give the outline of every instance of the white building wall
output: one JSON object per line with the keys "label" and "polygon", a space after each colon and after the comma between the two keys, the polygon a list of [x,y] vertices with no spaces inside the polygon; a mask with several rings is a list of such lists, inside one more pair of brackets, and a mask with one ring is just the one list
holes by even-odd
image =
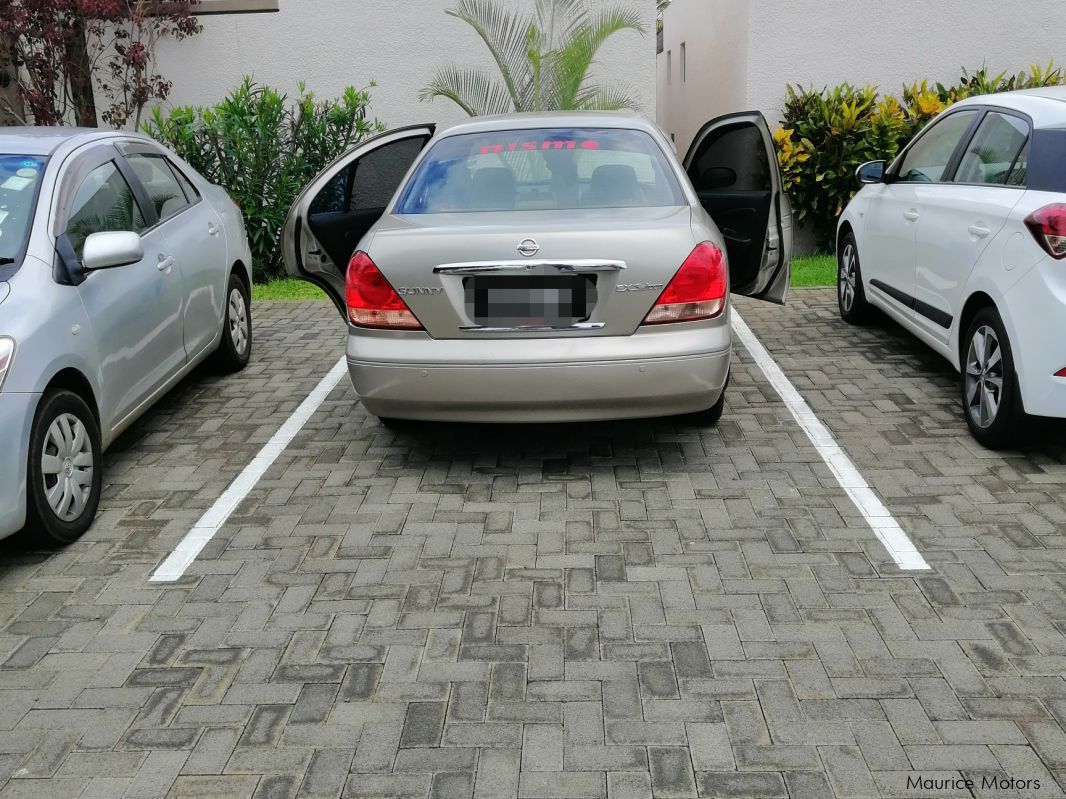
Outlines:
{"label": "white building wall", "polygon": [[[337,98],[346,86],[364,87],[375,80],[370,111],[390,127],[432,121],[445,124],[463,118],[463,113],[450,101],[419,102],[418,95],[439,66],[452,62],[490,67],[492,63],[486,49],[472,29],[443,12],[454,5],[453,0],[281,0],[279,13],[214,16],[202,17],[203,33],[181,42],[162,41],[157,51],[161,72],[175,84],[166,105],[213,104],[238,85],[244,74],[251,74],[255,80],[295,94],[301,80],[321,99]],[[655,13],[653,0],[628,0],[643,9],[648,33],[643,39],[632,31],[619,34],[601,51],[594,75],[628,84],[649,116],[655,113]],[[532,0],[504,0],[515,5],[532,6]]]}
{"label": "white building wall", "polygon": [[[724,112],[761,109],[773,127],[779,121],[788,83],[820,87],[848,82],[858,85],[875,84],[884,92],[899,93],[902,85],[923,79],[954,84],[964,68],[973,70],[986,63],[991,69],[1017,71],[1034,62],[1046,63],[1049,59],[1066,68],[1066,3],[1062,0],[1028,0],[1014,3],[990,0],[799,0],[673,0],[663,20],[666,47],[674,50],[674,89],[659,102],[660,124],[675,133],[679,148],[687,144],[699,127],[699,121]],[[719,66],[697,74],[690,65],[687,88],[678,91],[676,50],[684,40],[691,65],[694,53],[703,49]],[[659,72],[665,71],[665,51],[658,61]],[[742,63],[730,66],[730,58]]]}

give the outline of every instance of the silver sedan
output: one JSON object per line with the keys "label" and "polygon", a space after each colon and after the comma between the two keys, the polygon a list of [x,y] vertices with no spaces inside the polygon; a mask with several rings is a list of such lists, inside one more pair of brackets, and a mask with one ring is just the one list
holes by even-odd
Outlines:
{"label": "silver sedan", "polygon": [[283,237],[288,272],[318,285],[330,295],[348,326],[347,360],[355,389],[368,411],[384,419],[498,422],[595,420],[695,413],[710,424],[721,416],[731,357],[729,291],[783,303],[790,280],[791,212],[781,187],[772,139],[762,115],[756,112],[713,119],[700,132],[682,164],[662,131],[642,117],[624,113],[573,113],[479,118],[439,131],[429,124],[388,132],[349,151],[312,181],[290,212]]}
{"label": "silver sedan", "polygon": [[99,503],[103,479],[101,454],[114,439],[197,364],[211,356],[223,370],[243,369],[251,354],[251,258],[241,214],[222,189],[206,181],[172,153],[137,134],[44,128],[0,128],[0,538],[27,527],[41,544],[72,542],[90,526]]}

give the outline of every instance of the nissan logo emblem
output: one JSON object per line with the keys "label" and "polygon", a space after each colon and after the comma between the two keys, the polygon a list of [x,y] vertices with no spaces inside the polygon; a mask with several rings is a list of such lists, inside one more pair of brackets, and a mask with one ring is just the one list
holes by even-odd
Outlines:
{"label": "nissan logo emblem", "polygon": [[539,244],[533,238],[527,238],[520,243],[517,247],[517,251],[522,255],[526,257],[530,257],[534,256],[539,252],[540,248]]}

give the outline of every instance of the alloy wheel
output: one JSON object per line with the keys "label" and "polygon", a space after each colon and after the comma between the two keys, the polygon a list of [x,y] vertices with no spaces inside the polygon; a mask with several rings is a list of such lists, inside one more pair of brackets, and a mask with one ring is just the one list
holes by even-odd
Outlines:
{"label": "alloy wheel", "polygon": [[94,462],[91,440],[85,424],[73,414],[65,413],[55,418],[45,436],[41,456],[41,470],[47,502],[56,517],[65,522],[75,521],[84,513],[92,491]]}
{"label": "alloy wheel", "polygon": [[230,293],[228,303],[229,307],[228,314],[230,335],[235,350],[238,355],[243,356],[248,345],[249,331],[247,305],[244,295],[239,288],[234,287]]}
{"label": "alloy wheel", "polygon": [[842,308],[846,312],[850,312],[855,301],[857,277],[856,264],[857,260],[854,245],[848,244],[843,252],[839,269],[838,288]]}
{"label": "alloy wheel", "polygon": [[1000,342],[994,330],[989,325],[982,325],[975,332],[968,348],[965,370],[965,395],[967,410],[974,424],[983,429],[987,428],[995,422],[1003,399],[1003,362]]}

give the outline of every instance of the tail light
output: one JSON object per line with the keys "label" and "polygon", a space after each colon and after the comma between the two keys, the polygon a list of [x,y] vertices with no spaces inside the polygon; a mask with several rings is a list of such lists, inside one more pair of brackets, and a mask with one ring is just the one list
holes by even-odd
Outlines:
{"label": "tail light", "polygon": [[1065,367],[1054,374],[1055,377],[1059,377],[1066,378],[1066,367]]}
{"label": "tail light", "polygon": [[350,259],[346,277],[346,303],[350,321],[358,327],[417,330],[423,327],[403,300],[365,252],[359,251]]}
{"label": "tail light", "polygon": [[703,242],[694,249],[667,286],[643,322],[646,325],[693,321],[714,318],[723,312],[728,291],[728,278],[724,256],[721,250],[710,242]]}
{"label": "tail light", "polygon": [[1038,242],[1053,258],[1061,260],[1066,258],[1066,204],[1053,204],[1035,211],[1026,218],[1025,223]]}

